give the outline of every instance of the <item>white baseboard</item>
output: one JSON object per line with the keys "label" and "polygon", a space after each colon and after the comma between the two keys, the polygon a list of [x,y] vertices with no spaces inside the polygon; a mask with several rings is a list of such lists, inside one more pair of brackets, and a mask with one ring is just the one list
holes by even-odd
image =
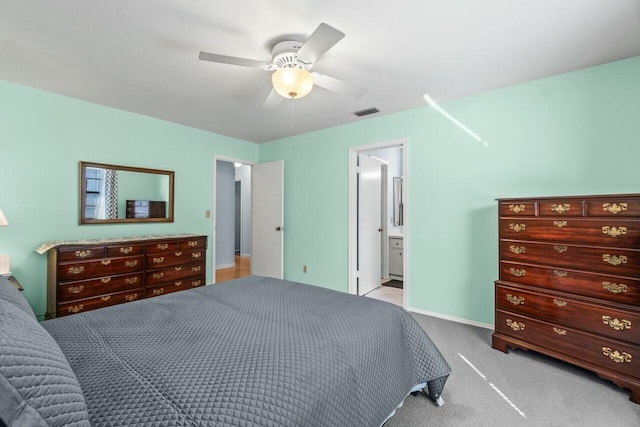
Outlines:
{"label": "white baseboard", "polygon": [[234,263],[218,265],[216,265],[216,270],[228,268],[231,268],[236,266],[235,261]]}
{"label": "white baseboard", "polygon": [[241,252],[240,256],[244,258],[251,258],[251,255],[249,254],[242,254]]}
{"label": "white baseboard", "polygon": [[414,308],[407,307],[407,311],[413,312],[425,315],[455,322],[484,328],[494,330],[494,325],[470,320],[442,314]]}

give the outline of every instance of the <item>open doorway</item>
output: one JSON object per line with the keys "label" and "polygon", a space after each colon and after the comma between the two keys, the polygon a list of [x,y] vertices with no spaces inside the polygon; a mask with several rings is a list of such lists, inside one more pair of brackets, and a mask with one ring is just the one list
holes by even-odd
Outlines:
{"label": "open doorway", "polygon": [[384,300],[401,306],[406,307],[406,292],[408,285],[406,270],[407,225],[405,204],[407,187],[406,178],[406,139],[351,148],[349,154],[349,292],[355,294]]}

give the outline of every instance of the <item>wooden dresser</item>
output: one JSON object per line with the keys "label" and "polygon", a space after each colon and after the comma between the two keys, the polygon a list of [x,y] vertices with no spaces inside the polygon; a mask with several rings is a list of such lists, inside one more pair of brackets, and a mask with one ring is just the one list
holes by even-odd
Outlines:
{"label": "wooden dresser", "polygon": [[47,318],[62,316],[164,294],[205,285],[207,236],[189,236],[160,238],[109,241],[93,243],[76,243],[70,242],[58,245],[48,250],[48,269]]}
{"label": "wooden dresser", "polygon": [[495,331],[492,342],[493,348],[506,352],[508,347],[534,350],[590,370],[624,388],[631,390],[630,400],[640,404],[640,194],[626,195],[582,196],[499,199],[499,279],[495,283]]}

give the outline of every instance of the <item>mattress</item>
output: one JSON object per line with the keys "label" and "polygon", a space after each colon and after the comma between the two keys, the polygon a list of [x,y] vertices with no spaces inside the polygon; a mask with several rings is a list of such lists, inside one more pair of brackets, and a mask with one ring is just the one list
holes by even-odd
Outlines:
{"label": "mattress", "polygon": [[251,276],[246,278],[46,321],[41,324],[55,339],[67,358],[80,383],[86,400],[91,424],[95,426],[191,426],[200,425],[235,426],[380,426],[417,384],[426,383],[430,398],[439,398],[450,371],[449,366],[436,347],[416,321],[402,308],[384,302],[284,280]]}

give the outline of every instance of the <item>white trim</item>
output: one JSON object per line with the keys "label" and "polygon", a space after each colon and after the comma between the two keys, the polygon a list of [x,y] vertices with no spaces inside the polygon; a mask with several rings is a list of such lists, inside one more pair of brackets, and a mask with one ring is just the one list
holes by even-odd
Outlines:
{"label": "white trim", "polygon": [[217,266],[216,265],[216,270],[224,269],[229,268],[234,268],[236,266],[235,262],[233,263],[228,264],[224,264]]}
{"label": "white trim", "polygon": [[[403,193],[405,196],[405,201],[408,200],[408,139],[406,138],[397,139],[358,146],[350,147],[348,151],[349,158],[348,175],[348,289],[348,293],[353,294],[357,294],[356,280],[357,276],[356,266],[357,248],[356,234],[357,220],[357,201],[356,184],[357,156],[359,152],[386,148],[401,147],[403,152]],[[407,307],[407,297],[409,284],[408,263],[408,232],[407,209],[403,210],[403,236],[404,240],[403,273],[404,288],[403,297],[403,307]]]}
{"label": "white trim", "polygon": [[432,317],[434,317],[459,323],[474,326],[481,327],[487,329],[494,330],[494,325],[470,320],[442,314],[419,309],[410,307],[405,310],[412,312]]}
{"label": "white trim", "polygon": [[240,257],[247,258],[251,258],[251,254],[242,254],[241,252]]}

